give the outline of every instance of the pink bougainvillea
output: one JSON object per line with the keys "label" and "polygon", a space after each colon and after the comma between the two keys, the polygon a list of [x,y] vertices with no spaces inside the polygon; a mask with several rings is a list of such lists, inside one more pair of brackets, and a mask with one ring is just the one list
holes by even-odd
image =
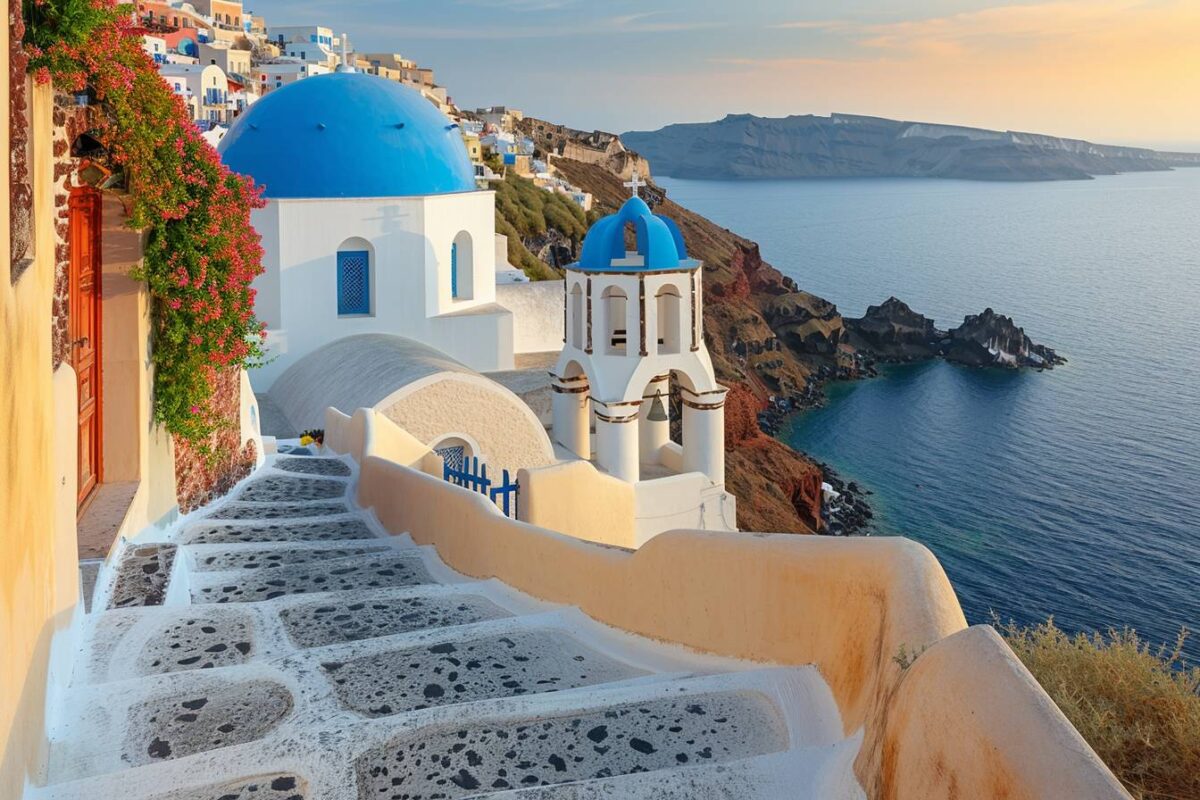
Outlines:
{"label": "pink bougainvillea", "polygon": [[147,282],[154,304],[155,417],[173,434],[201,447],[221,426],[222,417],[213,411],[213,391],[219,374],[260,362],[265,327],[255,318],[252,280],[262,272],[262,247],[250,221],[250,212],[264,203],[251,181],[229,172],[192,122],[182,99],[165,84],[142,44],[142,34],[127,8],[111,0],[25,0],[26,44],[36,76],[67,92],[88,91],[104,109],[102,127],[93,133],[104,147],[111,166],[123,171],[132,202],[129,224],[149,231],[144,263],[137,275]]}

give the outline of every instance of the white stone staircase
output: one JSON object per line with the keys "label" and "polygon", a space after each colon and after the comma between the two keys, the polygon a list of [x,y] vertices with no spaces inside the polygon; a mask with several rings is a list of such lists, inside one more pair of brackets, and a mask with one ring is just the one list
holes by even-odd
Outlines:
{"label": "white stone staircase", "polygon": [[51,723],[46,781],[30,795],[39,800],[311,800],[467,798],[862,798],[852,773],[858,738],[845,739],[830,690],[814,668],[779,668],[707,656],[620,632],[592,621],[575,608],[547,605],[493,580],[472,581],[444,566],[433,549],[387,533],[351,500],[357,467],[349,460],[275,456],[224,500],[186,517],[159,541],[126,545],[115,568],[103,574],[71,687]]}

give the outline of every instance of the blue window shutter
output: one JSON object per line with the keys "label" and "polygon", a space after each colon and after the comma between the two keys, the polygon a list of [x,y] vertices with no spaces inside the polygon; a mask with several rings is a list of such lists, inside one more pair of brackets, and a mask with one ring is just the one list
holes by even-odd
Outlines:
{"label": "blue window shutter", "polygon": [[369,255],[368,251],[339,251],[337,257],[338,315],[362,315],[371,313]]}
{"label": "blue window shutter", "polygon": [[452,243],[451,252],[451,292],[452,298],[458,298],[458,274],[457,251],[457,243]]}

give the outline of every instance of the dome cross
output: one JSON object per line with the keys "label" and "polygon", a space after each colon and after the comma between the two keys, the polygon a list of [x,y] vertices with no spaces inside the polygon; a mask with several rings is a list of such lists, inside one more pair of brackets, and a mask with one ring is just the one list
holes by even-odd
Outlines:
{"label": "dome cross", "polygon": [[632,172],[631,180],[623,183],[623,186],[631,189],[631,197],[635,198],[639,197],[639,190],[640,188],[648,185],[647,182],[639,180],[639,172],[635,168]]}

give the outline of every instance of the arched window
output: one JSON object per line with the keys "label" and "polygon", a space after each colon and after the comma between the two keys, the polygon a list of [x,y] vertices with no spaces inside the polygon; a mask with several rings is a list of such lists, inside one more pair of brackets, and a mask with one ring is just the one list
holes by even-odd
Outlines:
{"label": "arched window", "polygon": [[627,351],[627,343],[628,337],[626,327],[627,294],[621,289],[611,285],[603,291],[602,300],[604,310],[605,332],[603,343],[605,353],[612,355],[625,355]]}
{"label": "arched window", "polygon": [[676,354],[680,352],[681,330],[681,321],[680,317],[681,299],[678,289],[669,285],[661,288],[656,297],[657,304],[658,353],[663,354]]}
{"label": "arched window", "polygon": [[370,250],[365,246],[366,242],[360,239],[352,239],[343,244],[337,252],[337,295],[339,316],[367,316],[372,314],[373,305],[371,291],[372,275]]}
{"label": "arched window", "polygon": [[430,449],[443,458],[445,465],[453,469],[460,470],[464,468],[464,463],[467,458],[477,457],[478,453],[476,446],[465,436],[448,435],[442,438],[432,445]]}
{"label": "arched window", "polygon": [[570,313],[571,317],[571,345],[578,349],[583,349],[584,333],[584,308],[582,288],[579,283],[575,283],[571,291]]}
{"label": "arched window", "polygon": [[473,295],[474,283],[474,269],[473,244],[470,234],[465,231],[460,231],[455,237],[451,246],[450,268],[451,298],[458,300],[472,299]]}

